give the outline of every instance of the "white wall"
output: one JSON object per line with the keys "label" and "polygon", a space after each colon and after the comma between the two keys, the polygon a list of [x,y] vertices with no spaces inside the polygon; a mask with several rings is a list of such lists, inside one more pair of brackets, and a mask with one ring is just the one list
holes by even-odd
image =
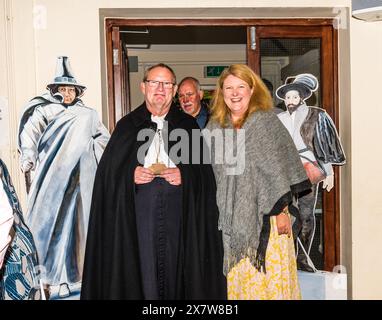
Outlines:
{"label": "white wall", "polygon": [[32,1],[12,1],[0,0],[0,7],[0,98],[6,105],[9,120],[8,124],[3,123],[0,131],[9,128],[9,140],[7,144],[0,146],[0,155],[8,167],[17,191],[23,203],[25,202],[25,193],[22,187],[24,184],[23,179],[18,168],[17,141],[18,121],[23,104],[37,93],[36,86],[36,77],[40,73],[35,70],[35,48],[34,33],[32,17]]}
{"label": "white wall", "polygon": [[381,275],[382,261],[380,250],[382,242],[382,204],[381,200],[382,192],[382,171],[377,168],[382,155],[381,129],[382,109],[381,89],[382,83],[382,22],[374,22],[370,23],[351,19],[351,93],[352,163],[352,236],[353,240],[352,249],[353,290],[355,299],[382,299]]}
{"label": "white wall", "polygon": [[[143,2],[120,0],[64,0],[0,0],[0,97],[9,102],[9,144],[0,147],[0,154],[8,163],[18,191],[24,200],[23,183],[17,165],[16,141],[18,120],[24,103],[35,95],[40,94],[53,76],[56,56],[63,54],[70,56],[73,69],[79,81],[87,85],[88,89],[84,97],[85,104],[95,107],[101,116],[103,96],[106,84],[102,82],[102,53],[99,10],[107,8],[119,8],[111,11],[121,16],[160,17],[294,17],[329,17],[342,12],[339,8],[350,7],[351,0],[277,0],[271,1],[247,0],[243,1],[235,0],[206,1],[198,0],[183,3],[176,0],[165,0],[160,3],[150,0]],[[340,133],[349,161],[341,171],[341,194],[342,220],[341,224],[342,246],[342,262],[350,269],[352,294],[355,299],[381,299],[380,271],[382,267],[382,257],[379,253],[382,235],[378,228],[382,223],[381,189],[380,184],[382,173],[376,169],[376,162],[382,155],[382,145],[379,138],[382,107],[380,100],[380,87],[382,76],[382,26],[381,22],[369,23],[354,20],[350,21],[343,15],[339,49],[340,127]],[[159,5],[163,8],[179,8],[171,10],[156,9]],[[41,5],[33,14],[34,5]]]}

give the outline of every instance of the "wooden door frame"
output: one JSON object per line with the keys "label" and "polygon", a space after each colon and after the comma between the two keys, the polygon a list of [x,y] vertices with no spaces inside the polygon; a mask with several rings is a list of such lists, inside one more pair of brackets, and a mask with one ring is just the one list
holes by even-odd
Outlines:
{"label": "wooden door frame", "polygon": [[[123,114],[121,103],[116,102],[115,95],[114,78],[115,70],[113,67],[113,49],[118,48],[119,44],[113,41],[113,34],[122,27],[132,26],[136,27],[161,26],[181,27],[186,26],[244,26],[242,27],[254,26],[258,27],[263,26],[324,26],[333,26],[333,19],[324,19],[320,18],[316,19],[254,19],[247,18],[217,19],[210,18],[196,19],[179,19],[173,18],[169,19],[123,18],[109,18],[105,20],[106,54],[107,77],[108,91],[107,89],[108,118],[108,127],[111,132],[115,126],[116,114]],[[259,71],[256,65],[259,65],[260,57],[255,55],[256,61],[248,57],[248,65],[255,69],[255,73]],[[115,109],[116,103],[120,110]],[[332,118],[337,123],[336,119]]]}
{"label": "wooden door frame", "polygon": [[[169,19],[121,18],[105,19],[106,48],[108,95],[108,108],[109,130],[114,131],[116,116],[115,107],[116,103],[115,96],[113,58],[113,32],[127,26],[141,27],[153,26],[157,27],[164,26],[178,27],[189,26],[241,26],[245,27],[254,26],[259,31],[272,27],[274,31],[273,36],[294,38],[293,34],[300,34],[299,30],[303,27],[319,37],[323,36],[322,29],[325,29],[325,35],[321,44],[321,77],[323,106],[334,121],[338,129],[339,118],[338,83],[338,31],[334,27],[333,19],[252,19],[248,18],[216,19],[211,18],[195,19],[181,19],[173,18]],[[335,185],[332,191],[323,193],[324,231],[324,241],[325,245],[324,252],[324,269],[331,271],[333,267],[340,264],[340,181],[337,166],[334,170]],[[248,54],[246,63],[258,73],[260,72],[260,49],[253,54]],[[291,31],[292,35],[287,35],[283,32],[277,33],[277,28],[286,27]],[[322,73],[322,67],[324,60],[329,71]],[[255,41],[259,42],[261,32],[257,32]],[[323,27],[320,32],[313,33],[316,27]],[[324,51],[322,47],[330,47],[330,51]],[[304,37],[312,37],[311,33]],[[118,114],[125,111],[117,110]],[[247,44],[251,43],[248,37]]]}

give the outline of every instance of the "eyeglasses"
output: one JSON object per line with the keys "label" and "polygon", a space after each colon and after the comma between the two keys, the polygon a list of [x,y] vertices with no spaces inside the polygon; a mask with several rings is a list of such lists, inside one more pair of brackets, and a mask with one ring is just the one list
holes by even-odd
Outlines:
{"label": "eyeglasses", "polygon": [[169,89],[173,88],[174,84],[174,83],[166,81],[161,82],[163,81],[149,80],[145,80],[149,87],[155,88],[159,87],[160,84],[162,84],[164,89]]}

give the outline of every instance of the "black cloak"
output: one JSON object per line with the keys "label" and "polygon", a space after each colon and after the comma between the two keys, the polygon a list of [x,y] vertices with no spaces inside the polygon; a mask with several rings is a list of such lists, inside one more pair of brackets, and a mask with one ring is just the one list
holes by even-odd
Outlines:
{"label": "black cloak", "polygon": [[[134,199],[135,190],[134,171],[138,164],[137,151],[145,141],[137,141],[138,132],[142,129],[151,128],[155,125],[151,120],[151,114],[144,103],[119,121],[103,154],[97,170],[93,192],[83,274],[81,299],[144,299],[141,277]],[[216,202],[216,184],[211,165],[181,163],[177,165],[181,172],[182,180],[183,203],[181,240],[177,273],[176,299],[227,299],[226,279],[222,273],[223,259],[223,250],[221,233],[218,229],[218,210]],[[173,105],[165,118],[168,122],[168,133],[177,128],[187,130],[190,141],[190,149],[197,144],[201,144],[203,140],[193,141],[191,129],[199,129],[194,119],[181,111]],[[178,142],[167,141],[170,148]],[[152,129],[152,136],[156,133]]]}

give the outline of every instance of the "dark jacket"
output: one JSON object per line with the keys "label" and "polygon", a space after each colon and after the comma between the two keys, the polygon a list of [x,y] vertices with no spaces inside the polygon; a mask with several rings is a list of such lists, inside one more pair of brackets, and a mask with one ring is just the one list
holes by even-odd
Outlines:
{"label": "dark jacket", "polygon": [[201,108],[199,113],[195,118],[198,124],[198,125],[201,129],[205,128],[209,120],[209,115],[210,117],[209,110],[206,103],[202,101],[201,102]]}

